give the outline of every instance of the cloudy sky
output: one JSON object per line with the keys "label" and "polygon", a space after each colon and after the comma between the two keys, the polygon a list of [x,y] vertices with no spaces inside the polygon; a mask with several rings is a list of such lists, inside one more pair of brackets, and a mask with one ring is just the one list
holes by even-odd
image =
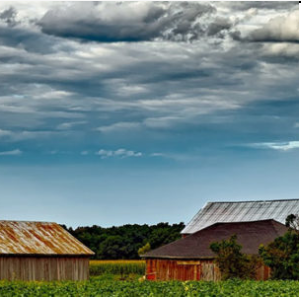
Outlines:
{"label": "cloudy sky", "polygon": [[10,2],[0,1],[0,197],[1,201],[0,218],[5,219],[54,221],[72,226],[97,224],[104,226],[119,225],[127,223],[187,222],[206,201],[223,200],[244,200],[298,198],[298,97],[299,17],[298,2],[59,2]]}

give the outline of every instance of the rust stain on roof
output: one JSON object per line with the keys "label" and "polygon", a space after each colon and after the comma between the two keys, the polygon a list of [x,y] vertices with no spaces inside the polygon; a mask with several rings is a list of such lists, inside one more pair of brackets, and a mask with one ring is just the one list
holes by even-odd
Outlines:
{"label": "rust stain on roof", "polygon": [[59,225],[55,223],[41,222],[15,221],[0,221],[0,254],[10,255],[8,254],[33,255],[81,255],[90,256],[95,254],[92,251],[80,242]]}

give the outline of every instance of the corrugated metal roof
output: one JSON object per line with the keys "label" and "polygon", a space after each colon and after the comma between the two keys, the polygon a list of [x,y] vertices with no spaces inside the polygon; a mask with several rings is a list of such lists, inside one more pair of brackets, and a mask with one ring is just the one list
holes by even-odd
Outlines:
{"label": "corrugated metal roof", "polygon": [[157,258],[180,259],[210,259],[215,257],[215,255],[210,248],[210,244],[213,242],[224,240],[235,234],[237,235],[237,242],[242,245],[242,252],[246,254],[258,254],[260,243],[265,245],[271,242],[276,238],[284,234],[288,230],[284,225],[273,220],[262,220],[264,221],[246,222],[220,223],[216,223],[193,234],[151,251],[141,256],[144,258]]}
{"label": "corrugated metal roof", "polygon": [[0,221],[0,254],[41,255],[94,255],[94,253],[70,234],[62,227],[56,223],[42,222],[16,221]]}
{"label": "corrugated metal roof", "polygon": [[181,232],[183,234],[191,234],[200,230],[217,222],[228,222],[251,221],[273,219],[284,224],[287,216],[291,214],[299,214],[299,199],[288,199],[286,200],[271,200],[249,201],[227,202],[209,202],[199,211]]}

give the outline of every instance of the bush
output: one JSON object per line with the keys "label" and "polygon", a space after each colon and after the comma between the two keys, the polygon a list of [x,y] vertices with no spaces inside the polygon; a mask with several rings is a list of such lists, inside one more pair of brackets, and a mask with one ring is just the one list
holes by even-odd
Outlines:
{"label": "bush", "polygon": [[233,279],[231,278],[250,279],[254,279],[256,275],[257,268],[261,265],[261,261],[258,256],[249,256],[241,253],[242,246],[237,243],[237,236],[233,235],[227,240],[223,240],[220,242],[215,242],[210,245],[211,250],[217,255],[215,261],[216,265],[219,267],[221,274],[222,280]]}
{"label": "bush", "polygon": [[271,279],[290,279],[295,280],[299,279],[299,234],[292,231],[288,231],[284,236],[276,238],[274,241],[267,246],[261,246],[259,250],[260,255],[266,265],[270,267],[272,271]]}
{"label": "bush", "polygon": [[151,248],[150,243],[146,243],[144,246],[138,249],[138,255],[140,256],[146,253],[151,250]]}
{"label": "bush", "polygon": [[271,277],[274,279],[290,279],[295,280],[299,279],[299,216],[292,214],[287,217],[286,222],[286,226],[288,227],[288,231],[282,236],[277,238],[271,243],[267,246],[260,246],[259,253],[263,260],[266,265],[270,267],[272,271]]}

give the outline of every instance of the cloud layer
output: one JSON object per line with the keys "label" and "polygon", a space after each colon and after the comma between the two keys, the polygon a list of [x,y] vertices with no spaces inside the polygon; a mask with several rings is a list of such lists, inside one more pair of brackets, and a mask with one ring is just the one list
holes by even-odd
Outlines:
{"label": "cloud layer", "polygon": [[251,147],[261,149],[271,149],[275,150],[286,151],[299,148],[299,141],[289,141],[287,142],[271,142],[255,143],[248,145]]}
{"label": "cloud layer", "polygon": [[95,151],[104,146],[103,156],[118,155],[116,148],[128,147],[134,150],[118,152],[124,156],[131,156],[171,153],[198,154],[200,150],[224,147],[234,142],[239,146],[243,143],[270,143],[294,141],[297,137],[298,76],[299,36],[298,27],[299,15],[297,2],[149,2],[42,2],[31,6],[21,2],[0,2],[0,80],[0,127],[1,151],[13,151],[16,147],[42,153],[46,151]]}

